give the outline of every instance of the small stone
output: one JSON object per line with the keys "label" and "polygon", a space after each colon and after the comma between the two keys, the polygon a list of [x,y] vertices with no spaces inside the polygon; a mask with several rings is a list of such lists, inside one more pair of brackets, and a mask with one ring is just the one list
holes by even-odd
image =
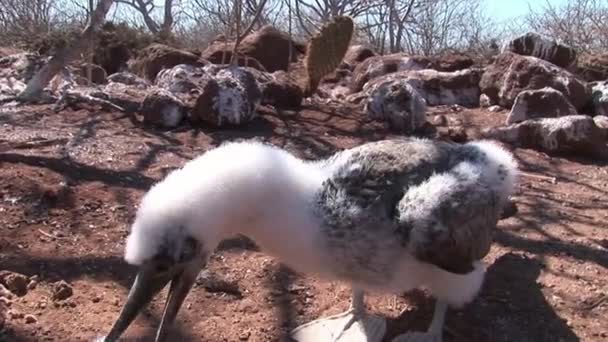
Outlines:
{"label": "small stone", "polygon": [[24,314],[20,312],[12,310],[8,312],[9,317],[12,319],[20,319],[24,317]]}
{"label": "small stone", "polygon": [[433,124],[437,126],[444,126],[448,124],[448,122],[447,118],[443,115],[438,115],[433,118]]}
{"label": "small stone", "polygon": [[92,299],[92,302],[95,303],[99,303],[101,300],[101,296],[99,295],[94,295]]}
{"label": "small stone", "polygon": [[29,315],[25,315],[25,323],[28,324],[32,324],[37,323],[37,319],[34,315],[28,314]]}
{"label": "small stone", "polygon": [[8,271],[2,271],[0,274],[0,283],[6,286],[6,288],[16,295],[19,296],[24,296],[27,292],[27,285],[29,281],[28,277],[22,274],[17,273]]}
{"label": "small stone", "polygon": [[28,291],[29,290],[31,290],[35,289],[38,283],[36,280],[30,280],[30,281],[27,286]]}
{"label": "small stone", "polygon": [[5,297],[0,297],[0,307],[4,306],[6,307],[10,307],[12,305],[12,301],[9,298]]}
{"label": "small stone", "polygon": [[252,334],[248,331],[246,331],[242,333],[239,336],[239,340],[244,341],[250,340],[249,339],[251,335]]}
{"label": "small stone", "polygon": [[54,284],[53,287],[52,292],[52,296],[53,300],[64,300],[72,296],[73,294],[73,290],[71,286],[66,282],[62,280]]}
{"label": "small stone", "polygon": [[13,295],[4,285],[0,284],[0,298],[4,298],[11,299]]}
{"label": "small stone", "polygon": [[502,107],[501,107],[497,105],[493,105],[493,106],[488,107],[488,110],[491,112],[498,112],[502,110]]}

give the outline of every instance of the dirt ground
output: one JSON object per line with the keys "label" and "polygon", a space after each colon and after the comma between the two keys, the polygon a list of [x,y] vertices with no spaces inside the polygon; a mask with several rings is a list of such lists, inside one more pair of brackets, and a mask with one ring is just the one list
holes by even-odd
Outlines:
{"label": "dirt ground", "polygon": [[[89,341],[107,332],[118,315],[134,276],[134,269],[122,260],[124,241],[139,200],[149,186],[172,169],[219,143],[239,138],[255,138],[272,142],[308,159],[325,156],[336,150],[387,136],[387,131],[380,125],[364,122],[359,110],[345,107],[310,105],[298,112],[276,112],[263,108],[261,117],[246,128],[217,130],[183,127],[169,132],[143,127],[138,116],[103,112],[94,108],[53,112],[43,105],[0,109],[0,269],[29,276],[26,295],[0,299],[0,341]],[[608,166],[570,156],[552,157],[531,150],[515,149],[524,174],[513,198],[519,208],[516,215],[500,222],[494,248],[485,260],[489,265],[486,281],[479,297],[464,309],[449,311],[444,341],[608,341]],[[187,298],[171,336],[171,341],[284,341],[288,331],[301,323],[348,308],[350,289],[343,284],[320,281],[311,276],[295,274],[241,239],[223,244],[211,261],[210,275],[229,284],[195,286]],[[434,302],[419,291],[401,296],[374,294],[367,297],[368,308],[388,318],[388,339],[407,330],[424,330],[429,322]],[[443,114],[449,124],[462,124],[473,137],[478,129],[503,122],[507,112],[493,113],[478,109],[459,111],[441,107],[431,109],[429,121],[442,122],[437,117]],[[152,341],[166,290],[126,333],[124,341]],[[66,282],[73,292],[61,300],[52,298],[60,281]]]}

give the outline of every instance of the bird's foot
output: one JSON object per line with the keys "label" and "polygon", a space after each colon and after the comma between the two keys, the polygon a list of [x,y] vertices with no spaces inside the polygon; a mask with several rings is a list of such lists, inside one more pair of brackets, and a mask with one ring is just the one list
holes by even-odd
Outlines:
{"label": "bird's foot", "polygon": [[386,323],[384,318],[362,312],[358,312],[354,310],[350,310],[341,314],[319,319],[300,326],[293,330],[290,337],[297,342],[314,342],[319,341],[344,342],[349,341],[372,342],[380,342],[385,334],[386,330]]}
{"label": "bird's foot", "polygon": [[441,334],[432,333],[426,332],[428,333],[420,332],[410,332],[398,336],[390,342],[442,342],[442,338]]}

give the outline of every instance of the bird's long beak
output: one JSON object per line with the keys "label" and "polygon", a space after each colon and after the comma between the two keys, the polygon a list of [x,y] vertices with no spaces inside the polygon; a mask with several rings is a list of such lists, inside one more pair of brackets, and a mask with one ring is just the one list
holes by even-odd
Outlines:
{"label": "bird's long beak", "polygon": [[161,323],[157,333],[155,341],[158,342],[163,341],[171,324],[174,320],[183,302],[196,279],[197,275],[200,270],[200,265],[190,264],[175,266],[173,270],[158,272],[154,263],[144,265],[141,267],[131,288],[126,302],[118,318],[110,331],[103,340],[106,342],[115,342],[129,326],[141,310],[151,301],[153,297],[165,287],[170,281],[171,284]]}

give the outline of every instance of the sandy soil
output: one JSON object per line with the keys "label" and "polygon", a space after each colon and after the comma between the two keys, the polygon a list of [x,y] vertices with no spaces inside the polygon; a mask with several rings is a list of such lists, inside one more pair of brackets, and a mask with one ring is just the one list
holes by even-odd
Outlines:
{"label": "sandy soil", "polygon": [[[172,169],[223,141],[252,137],[277,144],[305,158],[317,158],[347,147],[388,136],[383,126],[365,122],[357,109],[324,105],[308,105],[299,112],[279,112],[263,108],[261,117],[246,128],[218,130],[184,127],[169,132],[144,127],[137,116],[102,112],[95,108],[80,108],[54,113],[42,105],[0,109],[0,272],[0,278],[21,274],[28,284],[24,295],[0,295],[0,341],[86,341],[107,332],[121,308],[135,271],[122,260],[124,241],[138,201],[149,186]],[[608,341],[608,166],[570,156],[552,157],[530,150],[514,150],[525,173],[516,191],[517,215],[500,222],[494,247],[485,261],[490,264],[483,291],[473,303],[461,310],[450,310],[444,341]],[[344,284],[324,282],[309,276],[295,274],[245,241],[237,240],[223,244],[209,265],[212,276],[228,284],[195,286],[180,313],[171,341],[277,341],[298,324],[348,308],[350,291]],[[419,291],[401,296],[371,295],[367,301],[369,309],[388,317],[388,338],[408,330],[425,330],[434,302]],[[443,107],[431,109],[428,120],[463,126],[471,137],[481,128],[502,123],[507,113],[492,113],[478,109],[458,111]],[[161,295],[127,332],[125,341],[147,341],[153,338],[165,297]]]}

